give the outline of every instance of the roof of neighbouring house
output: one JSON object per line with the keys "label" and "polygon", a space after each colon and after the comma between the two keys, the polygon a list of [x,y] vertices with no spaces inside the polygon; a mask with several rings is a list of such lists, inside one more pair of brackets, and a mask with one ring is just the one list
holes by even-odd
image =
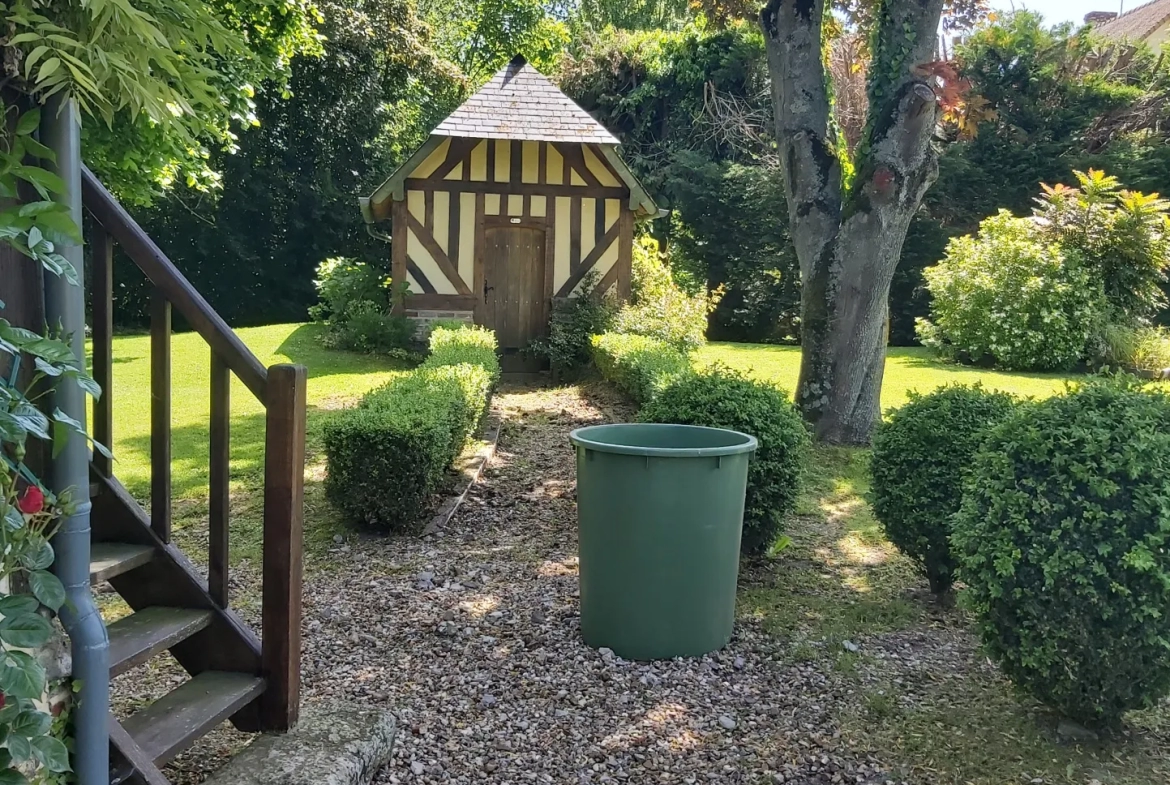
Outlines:
{"label": "roof of neighbouring house", "polygon": [[618,140],[602,125],[570,99],[548,79],[518,55],[492,77],[485,86],[458,108],[433,131],[434,135],[444,136],[584,143],[618,144]]}
{"label": "roof of neighbouring house", "polygon": [[1137,41],[1145,40],[1164,25],[1170,22],[1170,0],[1154,0],[1123,13],[1112,19],[1093,26],[1095,32],[1111,39]]}

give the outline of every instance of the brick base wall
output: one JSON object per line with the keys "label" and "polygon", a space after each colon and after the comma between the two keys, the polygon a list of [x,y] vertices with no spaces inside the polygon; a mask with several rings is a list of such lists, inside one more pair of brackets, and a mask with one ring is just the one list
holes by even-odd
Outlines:
{"label": "brick base wall", "polygon": [[455,311],[407,309],[406,316],[415,324],[416,336],[423,341],[428,337],[434,323],[441,321],[457,320],[470,324],[474,323],[474,311]]}

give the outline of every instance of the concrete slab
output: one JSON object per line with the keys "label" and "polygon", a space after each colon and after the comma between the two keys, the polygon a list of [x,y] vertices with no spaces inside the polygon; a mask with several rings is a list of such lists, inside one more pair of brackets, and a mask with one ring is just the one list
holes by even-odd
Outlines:
{"label": "concrete slab", "polygon": [[395,720],[388,711],[353,703],[332,702],[303,706],[298,727],[287,734],[263,734],[206,781],[206,785],[367,785],[377,771],[390,760],[395,734]]}

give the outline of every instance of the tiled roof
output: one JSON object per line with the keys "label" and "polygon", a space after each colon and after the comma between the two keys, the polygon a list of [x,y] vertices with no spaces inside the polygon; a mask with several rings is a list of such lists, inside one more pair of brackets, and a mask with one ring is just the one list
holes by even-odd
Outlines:
{"label": "tiled roof", "polygon": [[1095,25],[1093,29],[1096,33],[1115,40],[1141,41],[1146,39],[1157,30],[1170,21],[1170,0],[1154,0],[1124,13],[1109,21]]}
{"label": "tiled roof", "polygon": [[521,57],[517,56],[491,78],[488,83],[454,112],[434,130],[433,134],[443,136],[585,143],[618,144],[618,140],[607,130]]}

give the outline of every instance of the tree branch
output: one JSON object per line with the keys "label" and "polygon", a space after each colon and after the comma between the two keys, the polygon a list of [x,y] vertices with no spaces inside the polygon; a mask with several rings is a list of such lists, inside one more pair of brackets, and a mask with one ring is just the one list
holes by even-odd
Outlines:
{"label": "tree branch", "polygon": [[874,41],[874,53],[869,74],[869,116],[847,212],[868,201],[897,205],[913,213],[937,174],[937,156],[931,143],[939,120],[934,78],[920,67],[936,59],[938,26],[945,0],[882,0],[878,10],[878,29]]}
{"label": "tree branch", "polygon": [[842,193],[841,166],[836,154],[835,133],[830,123],[831,109],[821,48],[825,0],[770,0],[760,13],[772,85],[777,139],[790,219],[790,231],[805,278],[835,237],[840,216]]}

